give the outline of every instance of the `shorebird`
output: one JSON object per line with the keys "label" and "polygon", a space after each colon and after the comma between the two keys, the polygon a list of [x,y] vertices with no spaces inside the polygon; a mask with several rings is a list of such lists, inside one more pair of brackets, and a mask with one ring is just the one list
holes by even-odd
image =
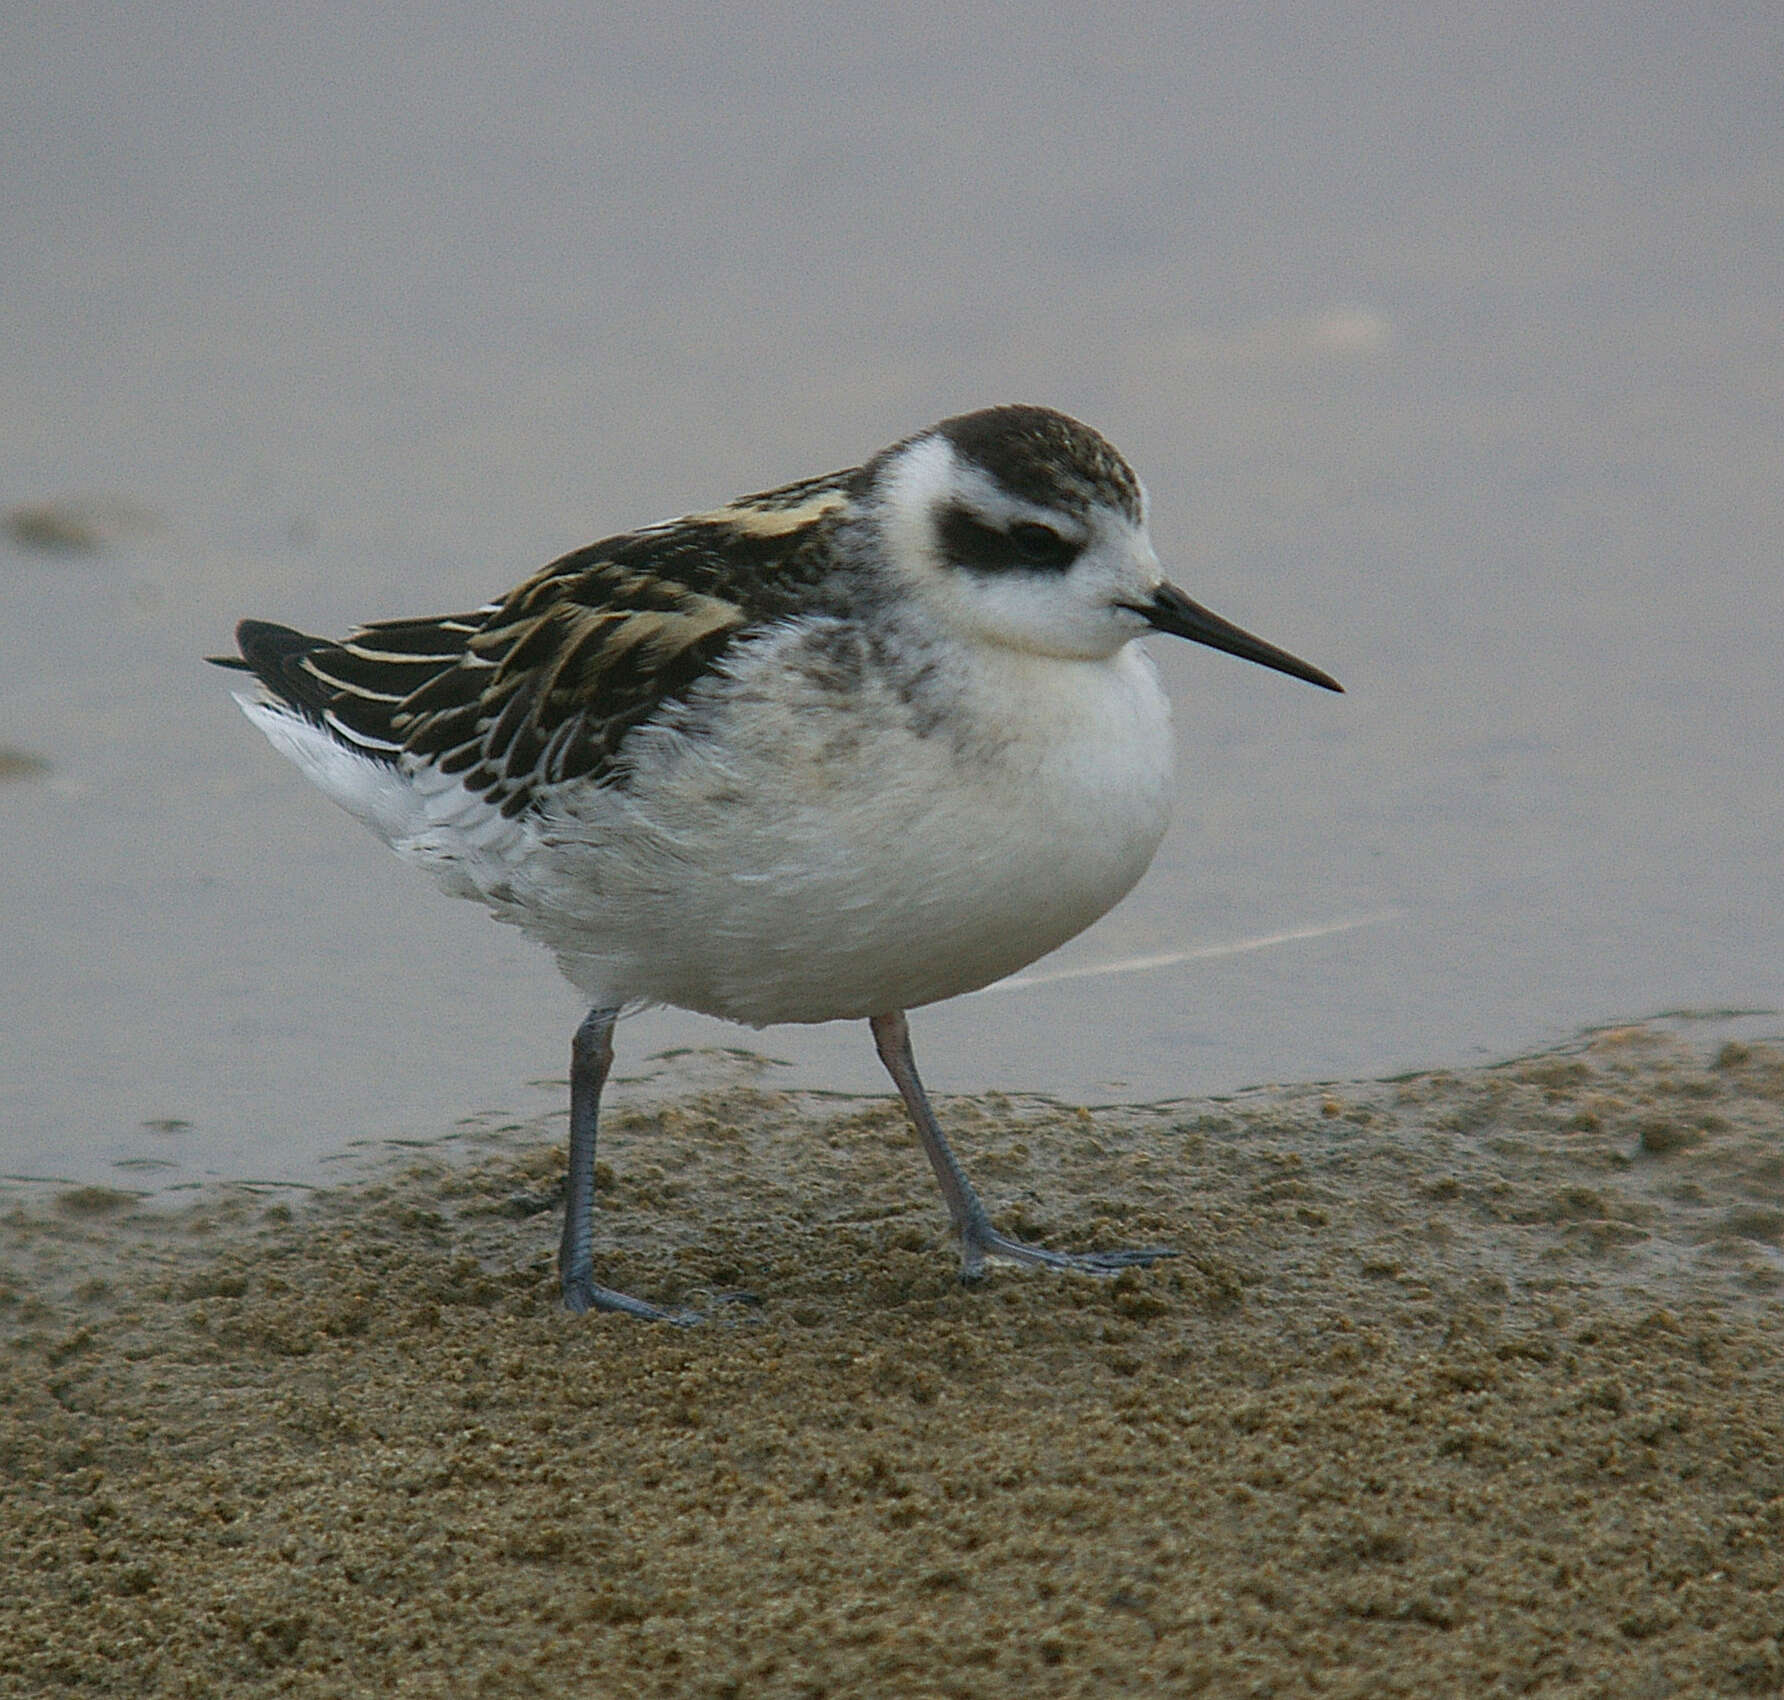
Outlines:
{"label": "shorebird", "polygon": [[591,1006],[572,1043],[569,1162],[559,1268],[565,1305],[665,1320],[686,1318],[594,1281],[592,1223],[598,1110],[621,1010],[660,1002],[751,1025],[865,1018],[941,1185],[969,1280],[991,1259],[1103,1275],[1172,1254],[1162,1248],[1074,1252],[1028,1244],[998,1230],[949,1147],[916,1071],[905,1012],[1009,976],[1086,928],[1134,887],[1163,837],[1173,781],[1169,704],[1138,639],[1156,631],[1185,638],[1336,691],[1333,678],[1202,608],[1164,578],[1148,532],[1146,491],[1126,461],[1096,430],[1048,408],[1004,405],[940,421],[854,466],[587,545],[469,614],[375,622],[333,641],[251,619],[237,627],[240,656],[216,659],[254,673],[261,691],[237,699],[276,748],[404,858],[543,943]]}

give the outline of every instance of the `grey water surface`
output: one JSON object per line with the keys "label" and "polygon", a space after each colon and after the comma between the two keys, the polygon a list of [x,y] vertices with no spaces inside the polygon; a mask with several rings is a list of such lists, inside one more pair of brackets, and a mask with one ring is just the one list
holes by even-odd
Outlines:
{"label": "grey water surface", "polygon": [[[363,619],[472,606],[575,544],[856,459],[947,412],[1018,398],[1061,406],[1106,430],[1148,479],[1166,568],[1200,601],[1340,676],[1341,699],[1207,651],[1153,642],[1179,716],[1179,817],[1152,873],[1123,908],[1019,984],[919,1013],[912,1027],[932,1087],[1146,1098],[1481,1061],[1665,1009],[1784,1006],[1784,125],[1776,95],[1784,22],[1778,7],[1263,6],[1203,17],[1185,6],[697,6],[209,7],[13,7],[0,25],[0,509],[0,1174],[158,1190],[210,1177],[315,1183],[343,1151],[560,1107],[575,1000],[544,955],[406,870],[270,750],[205,663],[247,613],[330,633]],[[864,1028],[744,1030],[654,1011],[621,1027],[621,1073],[674,1046],[744,1045],[786,1062],[777,1084],[886,1091]]]}

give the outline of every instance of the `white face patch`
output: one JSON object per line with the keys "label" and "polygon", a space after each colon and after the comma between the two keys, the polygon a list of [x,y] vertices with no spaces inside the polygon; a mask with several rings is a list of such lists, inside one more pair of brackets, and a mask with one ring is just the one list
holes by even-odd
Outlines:
{"label": "white face patch", "polygon": [[[887,470],[879,513],[888,561],[903,590],[920,600],[943,625],[969,639],[1059,658],[1103,659],[1148,629],[1146,620],[1124,604],[1147,604],[1164,579],[1145,526],[1109,504],[1049,507],[1004,490],[984,469],[962,459],[946,437],[928,437],[913,443]],[[1001,534],[1023,524],[1045,526],[1065,541],[1082,545],[1069,567],[1013,565],[999,571],[977,570],[950,558],[942,540],[942,517],[952,509],[963,509],[976,524]]]}

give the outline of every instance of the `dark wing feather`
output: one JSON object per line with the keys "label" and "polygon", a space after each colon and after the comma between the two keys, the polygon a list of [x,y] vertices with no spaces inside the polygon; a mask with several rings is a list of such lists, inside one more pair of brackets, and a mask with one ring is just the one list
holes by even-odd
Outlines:
{"label": "dark wing feather", "polygon": [[[388,709],[389,736],[414,756],[434,763],[511,815],[527,807],[536,788],[575,778],[609,779],[625,736],[670,700],[681,697],[749,621],[744,608],[675,582],[633,573],[612,560],[587,554],[558,563],[518,589],[468,638],[461,653]],[[343,644],[341,674],[354,671],[353,655],[382,628],[369,628]]]}
{"label": "dark wing feather", "polygon": [[592,544],[549,565],[499,602],[469,614],[374,623],[335,643],[255,620],[237,628],[243,661],[271,693],[376,760],[431,763],[512,816],[530,806],[540,789],[574,779],[623,783],[622,743],[633,729],[688,692],[746,629],[812,605],[816,588],[835,563],[826,538],[848,501],[845,477],[813,480],[742,500],[724,509]]}

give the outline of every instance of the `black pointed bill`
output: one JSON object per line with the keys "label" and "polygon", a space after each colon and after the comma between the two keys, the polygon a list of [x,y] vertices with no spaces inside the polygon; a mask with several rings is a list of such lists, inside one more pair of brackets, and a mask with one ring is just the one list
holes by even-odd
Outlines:
{"label": "black pointed bill", "polygon": [[1342,686],[1325,672],[1258,638],[1199,605],[1168,582],[1160,586],[1149,603],[1129,605],[1159,631],[1214,648],[1301,679],[1334,692],[1342,692]]}

